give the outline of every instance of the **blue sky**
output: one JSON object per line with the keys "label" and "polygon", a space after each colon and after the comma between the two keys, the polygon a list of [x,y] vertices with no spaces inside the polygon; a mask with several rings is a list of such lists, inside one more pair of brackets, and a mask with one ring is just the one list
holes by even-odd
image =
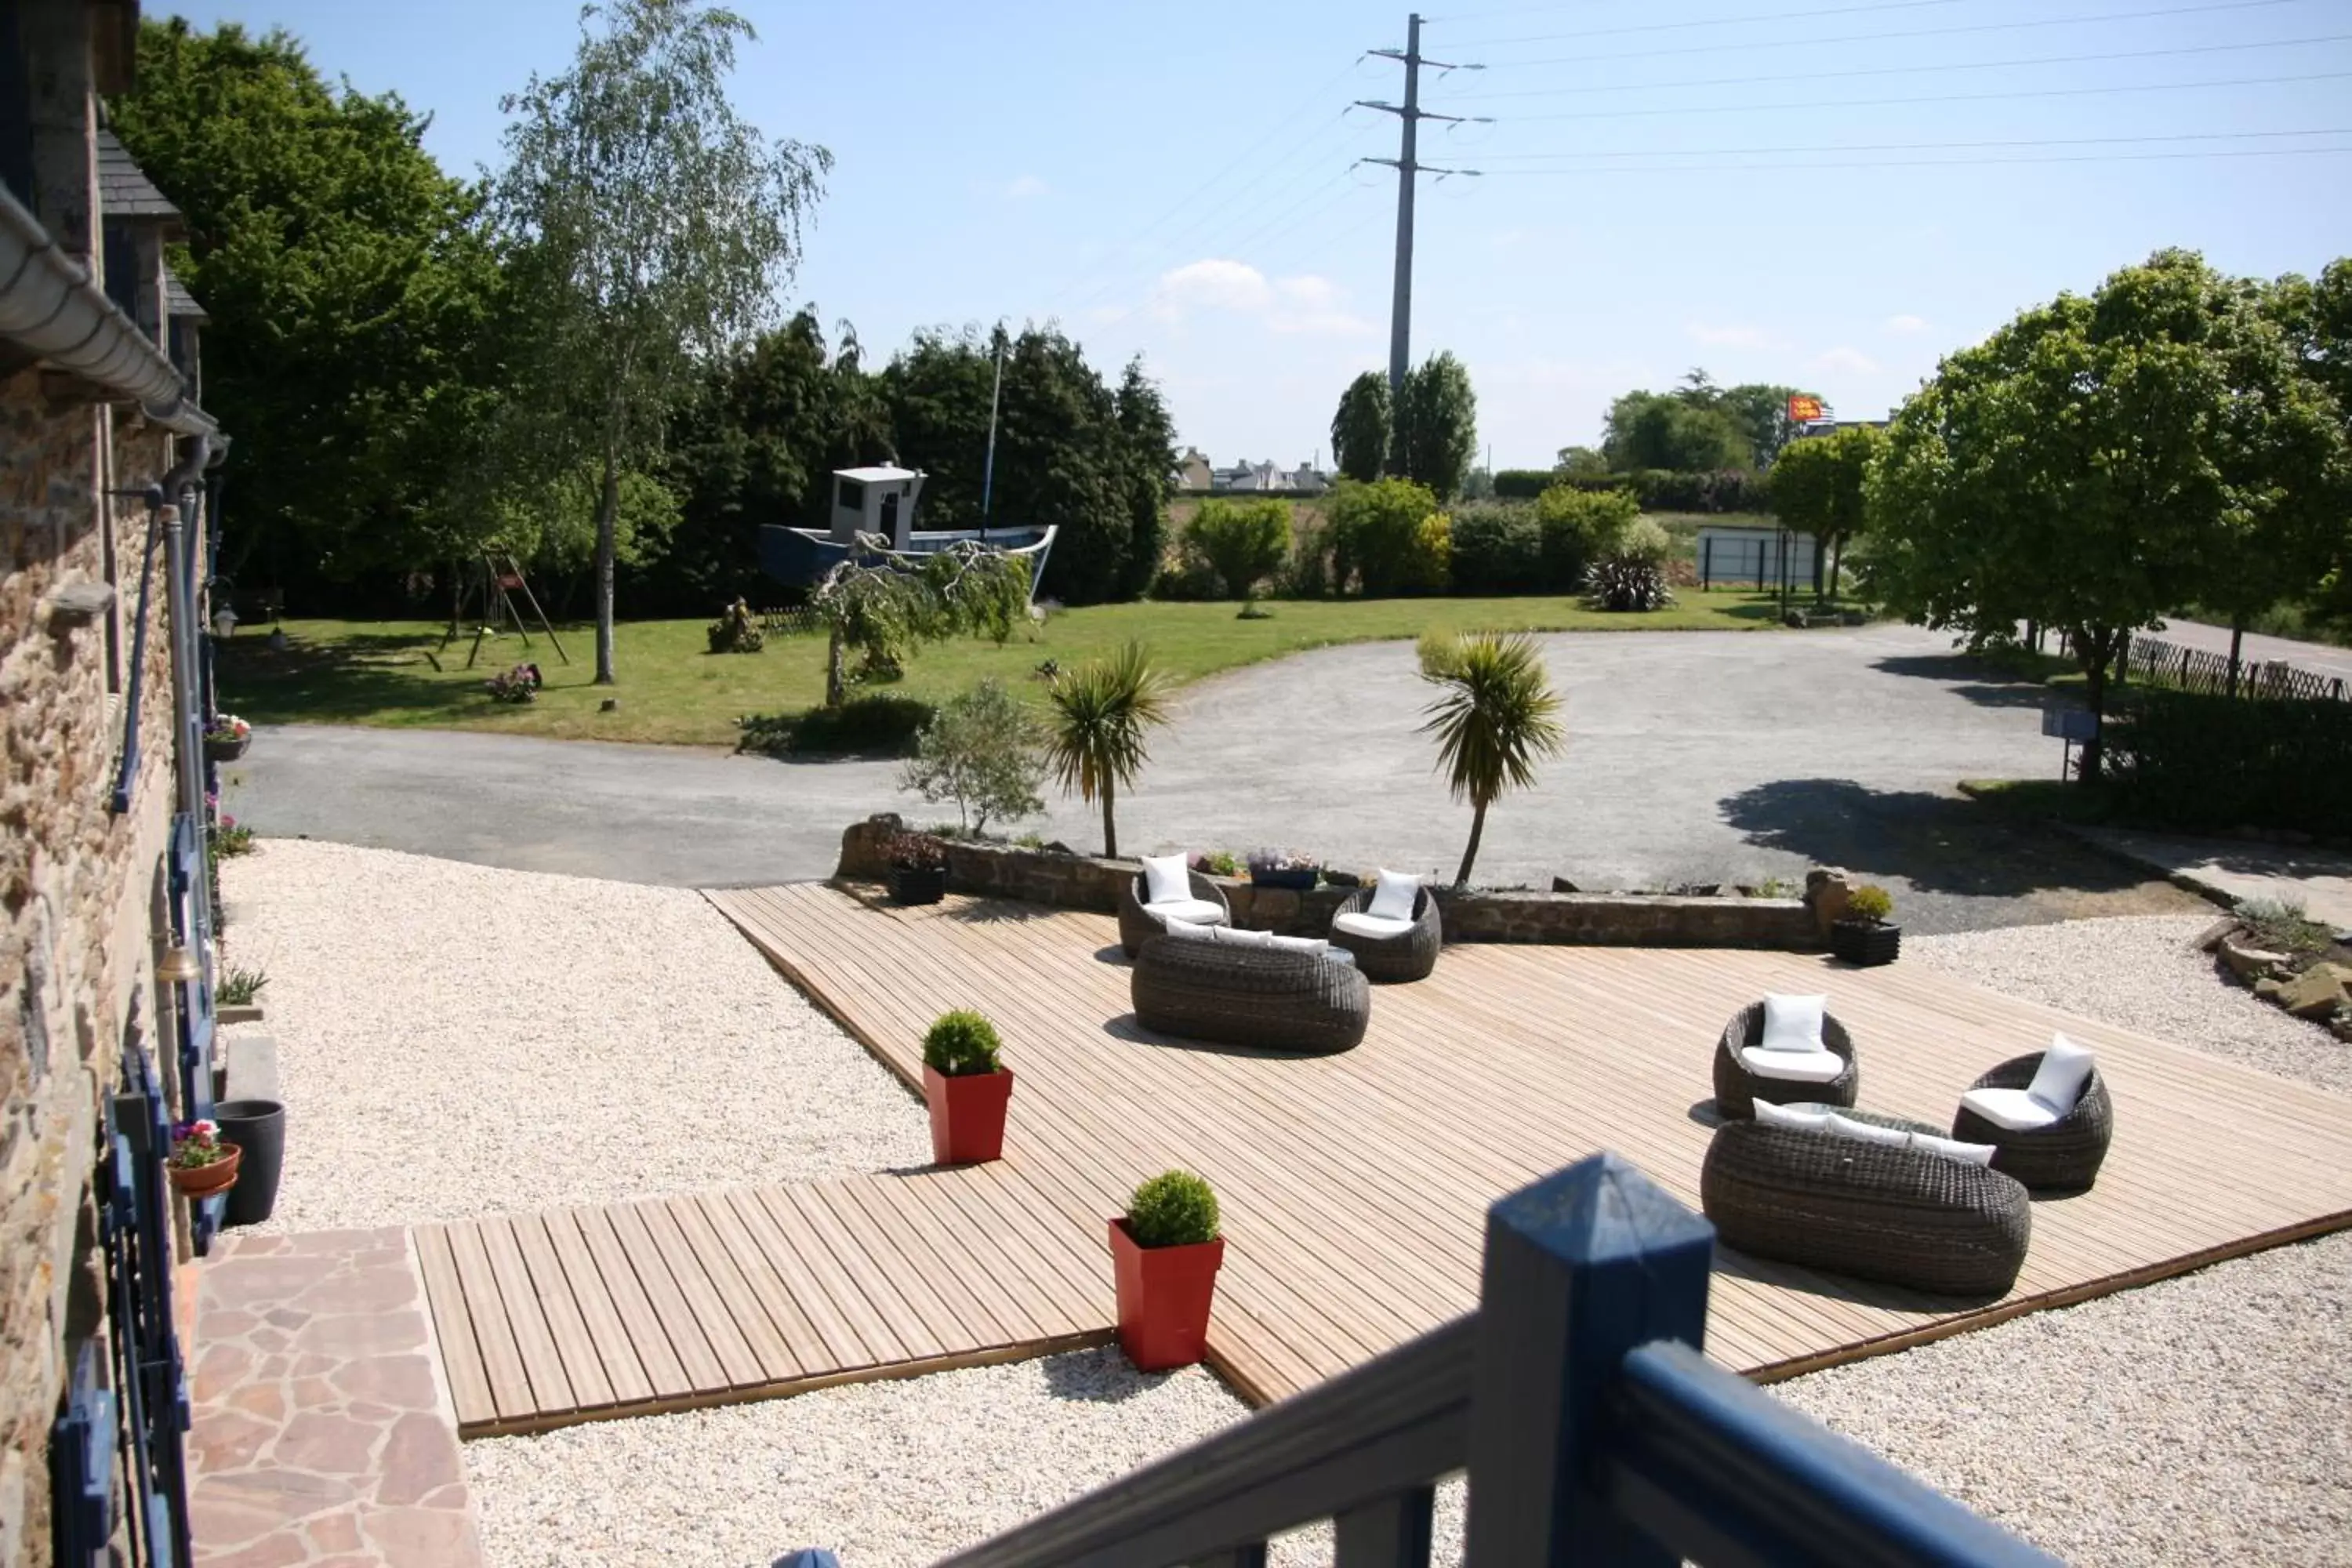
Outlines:
{"label": "blue sky", "polygon": [[[1530,5],[1466,0],[1424,23],[1424,53],[1487,68],[1425,77],[1424,105],[1493,121],[1423,128],[1422,158],[1486,173],[1422,184],[1412,353],[1449,347],[1469,365],[1496,466],[1545,466],[1560,445],[1594,442],[1609,398],[1704,365],[1721,382],[1788,381],[1822,390],[1843,416],[1879,416],[1932,372],[1939,353],[1979,339],[2021,308],[2174,244],[2241,273],[2312,272],[2352,247],[2352,0],[1654,0]],[[1356,371],[1386,366],[1396,177],[1352,161],[1396,153],[1395,119],[1346,105],[1399,97],[1402,68],[1362,53],[1403,43],[1403,8],[1327,0],[1248,5],[869,0],[823,6],[743,0],[761,37],[740,62],[737,105],[770,133],[824,143],[838,160],[788,300],[852,321],[870,351],[896,347],[919,325],[1057,319],[1108,371],[1139,352],[1168,394],[1182,438],[1219,460],[1325,458],[1331,406]],[[433,113],[428,146],[455,171],[497,163],[502,93],[565,63],[577,37],[573,0],[189,0],[191,19],[290,28],[323,70]]]}

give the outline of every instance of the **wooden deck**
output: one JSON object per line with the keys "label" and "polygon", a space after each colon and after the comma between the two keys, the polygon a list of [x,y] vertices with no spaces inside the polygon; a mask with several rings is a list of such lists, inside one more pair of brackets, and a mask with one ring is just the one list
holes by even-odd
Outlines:
{"label": "wooden deck", "polygon": [[1364,1045],[1339,1057],[1289,1058],[1180,1042],[1137,1027],[1109,917],[959,899],[926,910],[889,910],[821,885],[710,895],[765,952],[905,1080],[919,1082],[919,1035],[940,1011],[976,1005],[999,1023],[1017,1079],[1003,1163],[991,1167],[768,1186],[417,1229],[417,1239],[462,1427],[474,1434],[760,1396],[1101,1342],[1112,1325],[1104,1222],[1139,1178],[1176,1164],[1207,1174],[1223,1197],[1229,1244],[1211,1337],[1212,1363],[1250,1399],[1272,1400],[1316,1383],[1475,1306],[1485,1206],[1496,1196],[1601,1147],[1621,1151],[1694,1208],[1710,1121],[1709,1057],[1727,1016],[1765,991],[1825,990],[1859,1044],[1864,1106],[1946,1122],[1961,1089],[1992,1061],[2042,1046],[2054,1026],[2098,1049],[2116,1104],[2116,1143],[2094,1193],[2035,1205],[2032,1248],[2014,1292],[1997,1302],[1941,1298],[1721,1254],[1706,1348],[1727,1365],[1769,1379],[1881,1352],[2352,1224],[2352,1104],[2213,1058],[1941,979],[1915,964],[1857,972],[1797,954],[1456,945],[1428,983],[1377,989]]}

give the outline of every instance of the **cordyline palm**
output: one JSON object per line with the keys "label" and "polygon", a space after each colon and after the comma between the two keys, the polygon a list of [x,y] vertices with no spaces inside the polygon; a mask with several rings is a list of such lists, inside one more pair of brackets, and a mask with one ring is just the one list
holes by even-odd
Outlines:
{"label": "cordyline palm", "polygon": [[1567,732],[1558,718],[1562,700],[1552,691],[1535,643],[1527,636],[1482,633],[1454,639],[1424,640],[1421,649],[1422,677],[1444,690],[1426,710],[1421,731],[1437,736],[1440,769],[1447,773],[1454,796],[1474,805],[1474,823],[1454,885],[1466,886],[1479,847],[1487,807],[1507,790],[1533,784],[1536,761],[1561,751]]}
{"label": "cordyline palm", "polygon": [[1087,802],[1101,799],[1106,857],[1117,857],[1114,804],[1117,786],[1132,784],[1148,755],[1144,739],[1147,730],[1167,721],[1167,688],[1139,643],[1129,642],[1114,657],[1087,664],[1055,679],[1048,692],[1052,707],[1046,749],[1057,783],[1066,791],[1076,791]]}

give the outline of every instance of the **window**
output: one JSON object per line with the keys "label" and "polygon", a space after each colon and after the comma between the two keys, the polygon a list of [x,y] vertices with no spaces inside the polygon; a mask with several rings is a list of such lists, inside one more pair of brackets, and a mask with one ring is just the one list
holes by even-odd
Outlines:
{"label": "window", "polygon": [[863,512],[864,486],[858,481],[845,479],[838,482],[836,505],[841,509]]}

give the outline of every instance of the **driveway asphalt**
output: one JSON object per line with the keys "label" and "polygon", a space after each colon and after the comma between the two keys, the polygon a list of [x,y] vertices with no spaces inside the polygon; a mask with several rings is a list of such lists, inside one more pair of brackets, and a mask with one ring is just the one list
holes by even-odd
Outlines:
{"label": "driveway asphalt", "polygon": [[[2202,907],[2189,895],[2076,841],[2013,824],[1956,795],[1961,777],[2056,775],[2059,743],[2039,734],[2042,689],[1987,679],[1934,632],[1876,626],[1802,634],[1623,633],[1552,635],[1539,640],[1566,709],[1570,744],[1530,791],[1507,796],[1492,809],[1475,879],[1482,884],[1633,889],[1798,877],[1811,865],[1837,863],[1888,885],[1913,930],[1955,930],[2090,914]],[[229,809],[267,835],[310,836],[522,868],[686,885],[745,884],[829,875],[845,825],[876,810],[898,809],[919,821],[951,813],[898,794],[893,763],[784,763],[687,749],[541,741],[442,731],[283,726],[265,731],[228,779]],[[1119,816],[1122,849],[1294,847],[1347,868],[1392,867],[1453,875],[1471,819],[1433,773],[1433,749],[1417,729],[1427,697],[1410,643],[1321,649],[1190,686]],[[1098,816],[1059,799],[1030,828],[1088,851],[1101,846]]]}

